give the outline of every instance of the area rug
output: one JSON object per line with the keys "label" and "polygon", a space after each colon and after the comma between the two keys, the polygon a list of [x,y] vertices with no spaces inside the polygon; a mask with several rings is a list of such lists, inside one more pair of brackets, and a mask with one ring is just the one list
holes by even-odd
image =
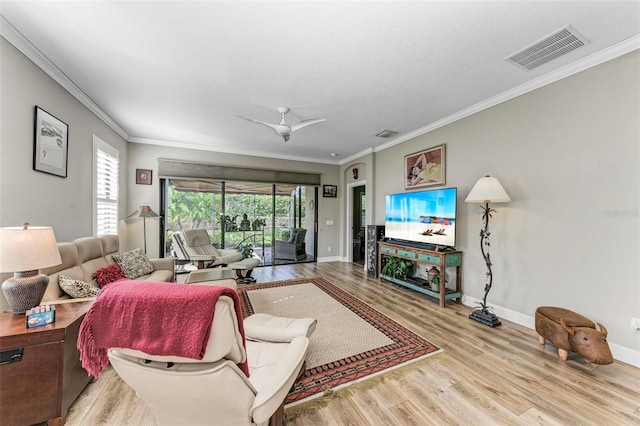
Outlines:
{"label": "area rug", "polygon": [[334,390],[380,374],[442,351],[430,342],[323,278],[304,278],[270,283],[242,286],[238,289],[244,317],[258,312],[287,317],[312,317],[318,320],[317,329],[310,338],[310,345],[306,360],[306,370],[297,380],[284,402],[288,407],[322,395],[326,390]]}

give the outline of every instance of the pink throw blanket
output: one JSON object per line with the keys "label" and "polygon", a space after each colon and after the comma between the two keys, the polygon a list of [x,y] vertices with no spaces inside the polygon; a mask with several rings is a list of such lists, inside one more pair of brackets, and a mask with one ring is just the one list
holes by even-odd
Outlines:
{"label": "pink throw blanket", "polygon": [[[221,296],[229,296],[233,300],[240,332],[244,341],[243,320],[238,296],[233,289],[220,286],[204,286],[157,282],[143,282],[122,280],[110,284],[104,287],[86,315],[81,325],[77,344],[80,354],[81,365],[96,379],[101,371],[108,366],[107,349],[112,348],[125,348],[138,350],[151,355],[166,356],[178,356],[202,360],[209,337],[217,300]],[[249,376],[248,362],[238,365],[244,373]]]}

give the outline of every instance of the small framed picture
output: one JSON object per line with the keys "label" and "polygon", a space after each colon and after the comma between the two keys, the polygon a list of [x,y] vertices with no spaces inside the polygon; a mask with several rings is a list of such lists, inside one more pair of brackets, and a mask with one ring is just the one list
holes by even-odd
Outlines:
{"label": "small framed picture", "polygon": [[152,170],[146,169],[136,169],[136,184],[151,185],[152,183]]}
{"label": "small framed picture", "polygon": [[405,184],[405,189],[411,189],[445,184],[445,145],[444,144],[431,148],[405,156],[405,166],[404,170]]}
{"label": "small framed picture", "polygon": [[323,197],[328,198],[337,198],[337,186],[335,185],[323,185]]}
{"label": "small framed picture", "polygon": [[33,161],[33,170],[39,171],[66,178],[67,176],[68,152],[68,125],[58,119],[37,106],[35,108],[35,131]]}

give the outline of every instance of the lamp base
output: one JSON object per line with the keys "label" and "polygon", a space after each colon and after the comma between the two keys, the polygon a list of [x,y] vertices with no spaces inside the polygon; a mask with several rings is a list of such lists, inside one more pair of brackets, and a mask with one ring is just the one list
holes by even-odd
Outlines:
{"label": "lamp base", "polygon": [[498,317],[494,314],[490,312],[480,309],[473,311],[469,316],[469,318],[479,322],[483,324],[493,328],[501,325],[501,322]]}
{"label": "lamp base", "polygon": [[37,270],[22,272],[15,272],[13,277],[9,278],[2,283],[2,290],[7,300],[11,307],[14,314],[22,314],[29,309],[39,305],[45,293],[49,280],[47,275],[39,274]]}

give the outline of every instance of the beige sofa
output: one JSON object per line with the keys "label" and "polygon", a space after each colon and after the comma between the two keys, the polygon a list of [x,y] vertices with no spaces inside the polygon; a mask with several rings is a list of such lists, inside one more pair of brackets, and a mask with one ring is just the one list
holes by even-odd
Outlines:
{"label": "beige sofa", "polygon": [[[71,242],[58,242],[58,247],[62,261],[60,265],[41,270],[41,272],[49,277],[49,283],[41,303],[51,304],[64,303],[88,300],[92,300],[95,298],[71,298],[58,286],[58,276],[62,274],[71,278],[83,281],[98,286],[93,275],[99,269],[114,263],[112,255],[119,252],[119,237],[115,235],[105,235],[98,237],[89,237],[79,238]],[[143,280],[169,282],[174,282],[174,258],[162,258],[158,259],[150,259],[155,269],[152,273],[136,278],[136,280]]]}

